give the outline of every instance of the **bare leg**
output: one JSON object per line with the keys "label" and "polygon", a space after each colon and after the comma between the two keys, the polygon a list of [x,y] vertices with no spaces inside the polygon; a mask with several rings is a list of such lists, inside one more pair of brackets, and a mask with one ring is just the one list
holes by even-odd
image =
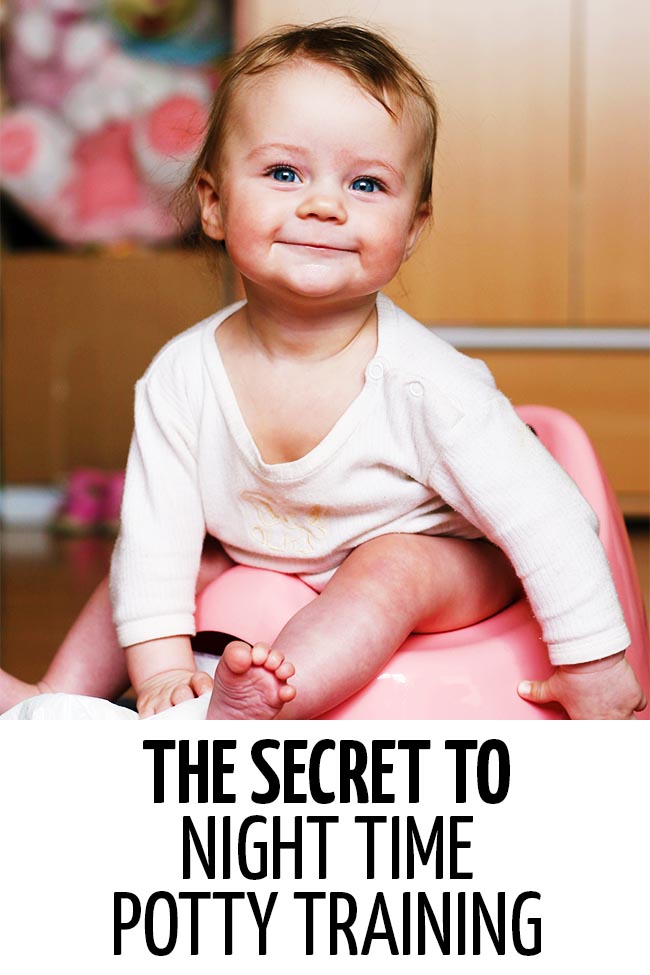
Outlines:
{"label": "bare leg", "polygon": [[129,685],[123,653],[117,642],[112,622],[107,579],[104,579],[93,593],[69,631],[51,662],[43,679],[34,685],[19,681],[4,672],[0,672],[0,710],[3,711],[25,699],[40,693],[66,692],[111,698],[119,696]]}
{"label": "bare leg", "polygon": [[[93,593],[64,639],[42,680],[36,684],[23,683],[0,669],[0,713],[28,698],[40,693],[62,692],[114,699],[128,688],[129,684],[123,649],[118,644],[113,623],[108,585],[108,579],[104,579]],[[206,537],[197,584],[197,594],[233,563],[216,540]]]}
{"label": "bare leg", "polygon": [[[457,629],[489,617],[513,601],[521,592],[519,581],[505,555],[488,542],[424,536],[392,534],[375,539],[357,548],[341,566],[321,595],[289,620],[272,647],[295,665],[295,699],[287,702],[278,714],[282,719],[313,718],[340,703],[374,677],[412,630],[431,632]],[[219,686],[216,682],[208,717],[219,716]]]}

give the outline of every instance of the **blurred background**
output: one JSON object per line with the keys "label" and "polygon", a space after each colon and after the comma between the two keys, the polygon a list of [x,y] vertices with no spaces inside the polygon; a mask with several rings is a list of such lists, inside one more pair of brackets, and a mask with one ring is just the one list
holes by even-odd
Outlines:
{"label": "blurred background", "polygon": [[648,321],[650,300],[649,10],[645,0],[404,0],[398,6],[385,0],[7,0],[2,5],[3,82],[0,127],[0,185],[2,189],[2,665],[27,680],[36,679],[90,592],[107,570],[131,428],[133,385],[164,341],[238,295],[237,281],[227,267],[216,274],[197,246],[191,216],[178,223],[172,204],[198,143],[223,56],[270,26],[343,16],[384,29],[433,83],[442,118],[434,184],[434,220],[419,249],[387,291],[401,306],[464,350],[485,360],[512,402],[554,405],[576,416],[594,442],[625,513],[644,589],[648,589],[650,489]]}

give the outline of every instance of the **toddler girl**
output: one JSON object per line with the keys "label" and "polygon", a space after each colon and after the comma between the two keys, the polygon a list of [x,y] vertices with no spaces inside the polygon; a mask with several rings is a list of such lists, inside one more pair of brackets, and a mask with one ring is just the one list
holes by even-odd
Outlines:
{"label": "toddler girl", "polygon": [[[526,591],[557,669],[549,681],[519,689],[530,700],[561,702],[572,717],[629,717],[646,702],[623,653],[629,639],[592,513],[575,486],[516,415],[482,363],[462,355],[400,310],[380,292],[411,253],[428,219],[438,112],[424,80],[385,39],[362,28],[332,23],[280,30],[255,41],[236,57],[215,98],[207,136],[189,182],[198,194],[203,232],[226,251],[241,276],[246,298],[184,332],[163,348],[137,386],[134,435],[128,463],[121,529],[110,571],[115,630],[109,624],[106,586],[99,590],[52,665],[43,687],[105,694],[125,676],[114,634],[122,646],[141,717],[212,690],[208,718],[314,717],[336,705],[370,680],[414,628],[429,632],[465,627],[497,612]],[[291,619],[272,647],[232,642],[226,649],[213,679],[197,671],[190,645],[196,589],[234,562],[297,574],[321,595]],[[205,533],[222,546],[201,562]],[[4,685],[6,697],[27,694],[15,683]]]}

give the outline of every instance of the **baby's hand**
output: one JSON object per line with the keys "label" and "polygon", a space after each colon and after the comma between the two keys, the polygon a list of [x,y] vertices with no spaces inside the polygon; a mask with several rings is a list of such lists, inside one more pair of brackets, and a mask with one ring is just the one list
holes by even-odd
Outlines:
{"label": "baby's hand", "polygon": [[212,678],[206,672],[186,669],[174,669],[157,674],[149,678],[140,685],[136,703],[138,712],[141,719],[159,713],[183,702],[211,691],[213,684]]}
{"label": "baby's hand", "polygon": [[622,720],[635,718],[634,712],[643,710],[648,702],[631,667],[622,652],[603,659],[579,664],[559,666],[546,681],[521,682],[517,691],[523,699],[539,704],[559,702],[573,720],[598,719]]}

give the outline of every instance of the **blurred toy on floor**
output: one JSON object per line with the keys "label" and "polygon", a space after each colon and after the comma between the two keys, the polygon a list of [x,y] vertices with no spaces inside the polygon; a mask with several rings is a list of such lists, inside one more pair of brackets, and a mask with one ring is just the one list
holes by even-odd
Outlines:
{"label": "blurred toy on floor", "polygon": [[68,479],[62,501],[51,525],[53,531],[60,534],[75,535],[102,534],[117,535],[124,482],[124,471],[108,472],[93,468],[82,468],[72,472]]}

